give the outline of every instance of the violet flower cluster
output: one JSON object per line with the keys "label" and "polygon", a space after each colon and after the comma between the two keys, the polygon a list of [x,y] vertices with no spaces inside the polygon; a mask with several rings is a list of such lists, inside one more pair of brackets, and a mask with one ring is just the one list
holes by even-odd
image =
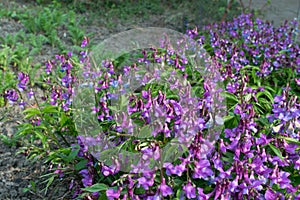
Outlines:
{"label": "violet flower cluster", "polygon": [[[162,108],[158,105],[163,105],[164,109],[156,111],[167,116],[168,123],[161,123],[152,133],[153,141],[140,150],[142,156],[138,163],[131,165],[131,172],[120,172],[121,165],[117,160],[109,167],[110,174],[101,170],[103,176],[118,177],[106,192],[107,199],[160,199],[164,198],[211,199],[287,199],[300,198],[299,185],[295,177],[299,177],[299,121],[299,99],[293,94],[286,91],[280,97],[273,94],[274,102],[271,113],[257,113],[255,107],[256,103],[260,101],[256,94],[264,91],[264,85],[258,85],[252,80],[255,75],[262,78],[271,77],[273,71],[277,71],[283,68],[290,68],[299,74],[299,47],[292,39],[292,31],[287,23],[277,29],[259,19],[255,21],[248,15],[243,15],[231,22],[214,25],[210,27],[209,44],[212,48],[210,64],[207,68],[216,74],[210,79],[206,79],[201,85],[203,92],[201,97],[191,97],[191,101],[198,109],[197,116],[193,118],[182,118],[183,110],[180,101],[167,99],[167,95],[160,91],[154,97],[150,90],[143,90],[140,97],[132,96],[126,114],[122,115],[123,124],[114,127],[117,132],[131,135],[134,126],[133,119],[140,119],[145,126],[149,121],[147,107]],[[215,79],[225,82],[226,91],[235,96],[238,100],[233,109],[227,112],[237,120],[235,127],[225,125],[221,135],[212,144],[206,137],[209,130],[209,113],[213,111],[217,105],[212,102],[212,94],[218,94],[223,91],[214,91]],[[185,125],[191,128],[185,130],[185,134],[191,131],[191,138],[187,137],[192,142],[185,147],[189,150],[176,159],[166,162],[159,142],[176,134],[176,128]],[[160,54],[156,50],[148,57],[141,58],[137,61],[146,65],[152,62],[164,62],[182,72],[184,77],[189,78],[188,71],[190,67],[183,50],[177,51],[169,48],[164,52]],[[107,100],[114,95],[108,89],[110,85],[123,85],[120,77],[109,79],[114,75],[111,62],[101,84],[108,94],[101,99]],[[115,120],[109,113],[109,100],[105,106],[97,108],[102,115],[100,121]],[[242,73],[243,68],[250,66],[260,69],[254,74]],[[268,115],[268,128],[261,125],[258,121]],[[205,36],[199,36],[198,45],[207,45]],[[197,31],[190,31],[190,38],[198,38]],[[136,68],[124,67],[125,75]],[[131,137],[119,139],[120,146]],[[277,126],[282,125],[278,132],[271,129]],[[137,113],[141,114],[131,118],[125,117]],[[152,166],[155,162],[159,163],[162,167]],[[218,70],[222,76],[216,76]],[[138,140],[132,144],[140,144]],[[156,137],[162,133],[162,138]]]}
{"label": "violet flower cluster", "polygon": [[[290,68],[294,70],[299,74],[300,72],[299,44],[296,43],[294,35],[298,29],[298,22],[295,20],[290,22],[286,21],[282,25],[277,28],[273,27],[270,22],[265,22],[259,19],[254,20],[251,14],[242,15],[230,22],[224,22],[220,24],[215,24],[204,27],[207,37],[200,37],[199,41],[203,44],[208,44],[212,49],[214,56],[226,67],[224,74],[234,79],[231,73],[237,73],[244,67],[248,65],[253,66],[258,66],[259,70],[256,72],[258,76],[264,77],[268,76],[273,71],[282,68]],[[205,42],[209,39],[208,43]]]}
{"label": "violet flower cluster", "polygon": [[[96,199],[104,194],[108,199],[204,199],[300,199],[300,151],[299,145],[300,133],[300,100],[289,84],[298,84],[300,69],[299,46],[293,39],[294,30],[297,25],[293,21],[290,27],[287,23],[276,29],[270,23],[252,19],[251,15],[243,15],[231,21],[205,27],[204,36],[200,36],[197,29],[188,31],[188,36],[196,43],[180,46],[177,50],[167,46],[157,49],[144,50],[142,58],[137,59],[137,63],[130,66],[115,66],[114,61],[104,60],[99,70],[92,67],[88,51],[84,50],[80,53],[81,72],[87,83],[91,82],[97,100],[95,105],[91,110],[96,116],[102,129],[96,137],[81,135],[77,137],[79,147],[78,158],[87,160],[83,169],[79,171],[81,182],[75,186],[71,185],[74,190],[74,199],[84,192],[79,187],[86,188],[98,183],[105,183],[108,188],[105,192],[101,191],[90,194],[87,198]],[[53,85],[49,99],[49,104],[61,106],[64,111],[69,111],[72,105],[76,80],[71,53],[67,55],[57,55],[55,60],[46,63],[46,72],[49,76],[46,80],[49,85],[59,80],[59,85]],[[153,64],[167,65],[174,69],[170,72],[168,88],[148,84],[147,76],[140,80],[143,86],[140,94],[129,95],[129,101],[125,108],[116,114],[111,106],[113,101],[126,92],[128,84],[124,81],[131,74],[136,75],[140,67],[152,68]],[[122,148],[130,153],[134,153],[133,157],[125,157],[132,154],[121,153],[113,154],[108,163],[102,162],[101,153],[112,147]],[[271,105],[271,109],[259,107],[263,99],[258,96],[275,86],[285,88],[271,94],[273,99],[263,105]],[[26,90],[31,97],[34,92],[28,88],[28,75],[21,73],[17,87],[21,90]],[[282,81],[276,84],[272,80],[277,73],[289,68],[292,73],[286,82]],[[12,89],[6,91],[5,96],[11,103],[20,102],[18,93]],[[152,130],[147,138],[137,138],[134,131],[147,127]],[[200,66],[202,62],[192,62],[187,52],[192,52],[205,60],[205,66]],[[177,73],[191,85],[175,82]],[[224,107],[221,102],[228,100],[226,116],[220,116]],[[157,80],[162,78],[162,74],[152,69]],[[123,74],[116,74],[116,67],[123,67]],[[232,105],[228,96],[222,96],[223,92],[228,94],[236,102]],[[83,49],[89,42],[86,38],[82,44]],[[206,49],[211,57],[199,49]],[[247,71],[249,67],[254,69],[254,73]],[[217,87],[222,82],[225,89]],[[174,137],[179,142],[172,144]],[[221,129],[215,128],[221,124]],[[100,145],[101,151],[96,151]],[[260,112],[259,109],[270,113]],[[108,142],[109,146],[102,146]]]}

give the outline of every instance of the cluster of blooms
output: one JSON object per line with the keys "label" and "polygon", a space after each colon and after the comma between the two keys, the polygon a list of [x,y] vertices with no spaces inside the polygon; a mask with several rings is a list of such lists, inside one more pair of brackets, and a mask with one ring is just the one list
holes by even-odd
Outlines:
{"label": "cluster of blooms", "polygon": [[[80,151],[78,153],[78,157],[87,160],[87,163],[85,164],[85,168],[79,171],[79,175],[80,174],[82,178],[81,182],[82,182],[83,187],[87,187],[92,185],[94,183],[93,180],[97,173],[95,170],[95,161],[93,157],[88,151],[88,143],[91,147],[93,144],[92,142],[96,143],[95,142],[99,141],[99,140],[92,138],[87,138],[82,136],[78,136],[77,140],[80,147]],[[74,181],[74,180],[73,180],[70,185],[69,189],[74,189],[73,198],[79,197],[77,196],[82,193],[81,187],[82,187],[80,183],[79,183],[75,180],[75,182],[78,184],[74,184]],[[93,198],[97,199],[98,195],[98,193],[92,193],[89,198]]]}
{"label": "cluster of blooms", "polygon": [[295,35],[298,30],[298,22],[295,20],[289,24],[287,20],[282,26],[275,28],[268,22],[264,22],[259,19],[253,20],[252,16],[249,14],[247,15],[242,15],[230,22],[224,22],[220,24],[215,24],[207,26],[203,29],[208,33],[208,38],[200,37],[199,41],[203,44],[206,43],[205,39],[209,40],[208,44],[212,47],[214,56],[221,62],[223,63],[226,68],[224,75],[231,77],[232,73],[238,73],[240,69],[247,65],[256,66],[260,67],[258,72],[257,70],[257,75],[264,77],[268,76],[272,71],[282,68],[290,68],[300,73],[300,67],[299,46],[295,41]]}
{"label": "cluster of blooms", "polygon": [[[299,97],[291,95],[290,91],[290,87],[286,87],[282,95],[279,95],[274,98],[273,110],[273,114],[269,115],[268,118],[271,124],[272,123],[276,121],[279,121],[279,125],[277,126],[281,128],[275,132],[279,132],[283,134],[288,134],[284,136],[286,136],[297,139],[298,140],[300,139],[300,135],[295,131],[293,127],[299,128],[299,120],[300,112],[298,100]],[[285,128],[288,127],[287,131]]]}
{"label": "cluster of blooms", "polygon": [[[147,108],[167,108],[156,111],[160,114],[164,114],[169,123],[162,123],[152,133],[154,137],[162,133],[166,138],[173,137],[176,132],[176,126],[186,125],[191,127],[192,133],[192,143],[187,146],[188,151],[177,159],[165,161],[162,149],[158,142],[153,142],[146,147],[141,149],[142,156],[138,163],[131,166],[130,172],[120,173],[121,164],[116,160],[114,165],[108,167],[110,173],[105,172],[104,176],[118,175],[118,178],[105,193],[109,199],[127,198],[136,199],[159,199],[163,197],[196,199],[230,199],[234,198],[241,199],[245,197],[259,199],[273,199],[300,198],[299,188],[293,176],[299,176],[299,146],[294,142],[299,140],[299,99],[286,91],[280,96],[275,97],[272,112],[268,117],[271,128],[278,122],[282,125],[279,131],[270,131],[259,125],[256,120],[261,116],[255,112],[253,102],[258,101],[255,94],[260,91],[264,91],[263,86],[256,89],[251,87],[251,77],[247,74],[239,73],[242,68],[248,65],[258,66],[260,70],[256,75],[264,77],[270,76],[272,71],[283,67],[291,68],[299,73],[299,46],[292,41],[291,32],[287,24],[276,30],[269,23],[265,23],[260,20],[253,21],[249,15],[244,15],[231,22],[210,26],[210,44],[213,48],[213,56],[208,67],[212,72],[222,70],[221,76],[207,79],[202,86],[204,92],[202,97],[192,99],[192,103],[197,105],[199,115],[194,119],[197,123],[192,123],[190,118],[182,118],[183,110],[180,101],[166,99],[166,95],[160,91],[156,97],[152,97],[151,90],[145,90],[141,92],[141,98],[132,95],[128,109],[127,116],[138,112],[145,123],[150,122],[149,115]],[[233,111],[234,115],[239,116],[239,120],[236,126],[232,128],[225,127],[223,133],[213,144],[205,138],[209,129],[207,116],[215,109],[216,105],[211,102],[213,98],[211,94],[218,94],[215,90],[216,78],[221,81],[230,79],[227,85],[227,91],[240,98]],[[186,59],[186,55],[178,54],[172,49],[168,49],[163,55],[154,50],[152,56],[139,59],[141,63],[149,64],[153,60],[157,62],[164,62],[183,72],[187,71],[188,63]],[[132,119],[123,117],[123,124],[116,128],[117,132],[131,133]],[[122,85],[121,79],[115,79],[106,81],[107,89],[115,80],[114,85]],[[189,35],[192,39],[197,36],[197,30],[191,30]],[[163,168],[151,167],[154,161],[158,162]],[[205,37],[201,36],[197,44],[205,44]],[[125,67],[124,74],[128,73],[133,68]],[[110,72],[114,66],[110,65]],[[244,98],[250,94],[251,98]],[[204,150],[210,147],[210,151]],[[185,78],[189,77],[186,73]],[[158,106],[162,103],[163,107]]]}
{"label": "cluster of blooms", "polygon": [[[141,91],[141,95],[131,95],[129,103],[125,110],[114,115],[110,103],[127,89],[124,76],[129,76],[139,70],[139,65],[125,66],[123,75],[116,75],[114,63],[108,60],[103,61],[101,69],[96,71],[91,68],[90,59],[87,51],[82,51],[80,61],[83,66],[83,76],[87,82],[92,81],[98,103],[92,108],[102,126],[106,126],[98,137],[77,136],[80,151],[77,156],[87,160],[86,167],[79,172],[83,187],[88,187],[107,177],[110,181],[104,182],[110,187],[106,192],[107,199],[161,199],[166,198],[195,199],[242,199],[246,197],[250,199],[285,199],[300,198],[299,180],[300,170],[299,142],[300,136],[300,105],[299,98],[289,91],[290,87],[286,85],[283,93],[275,96],[272,112],[264,115],[255,111],[254,103],[259,101],[254,94],[264,90],[263,86],[252,88],[252,76],[239,72],[248,65],[259,67],[256,75],[264,78],[272,76],[272,72],[284,68],[290,68],[300,75],[300,48],[293,40],[293,30],[286,23],[277,29],[258,19],[254,22],[250,15],[243,15],[229,22],[207,26],[208,36],[198,36],[197,29],[188,31],[189,38],[199,38],[197,42],[176,50],[164,46],[165,50],[152,49],[148,52],[143,51],[144,58],[137,59],[139,63],[149,67],[151,63],[164,63],[179,71],[185,80],[205,78],[202,83],[196,82],[203,92],[199,95],[191,96],[195,91],[192,85],[183,85],[171,74],[168,80],[171,90],[177,89],[177,98],[168,98],[168,93],[163,90],[149,88]],[[56,66],[61,66],[57,73],[63,74],[59,85],[53,88],[49,98],[52,105],[61,105],[64,111],[68,111],[72,103],[76,78],[72,73],[73,67],[70,53],[66,56],[56,56],[56,61],[49,61],[46,65],[46,73],[51,75]],[[95,146],[102,144],[105,136],[112,140],[114,145],[120,147],[131,141],[138,119],[140,126],[154,125],[150,137],[132,140],[131,148],[133,152],[138,152],[138,159],[126,158],[126,154],[115,154],[110,165],[96,161],[100,156],[93,152]],[[218,82],[226,81],[226,91],[239,99],[233,110],[227,111],[238,120],[234,127],[225,126],[223,130],[215,129],[215,124],[223,124],[217,118],[223,108],[220,94],[222,90],[217,88]],[[194,75],[185,50],[189,52],[196,51],[196,58],[205,58],[205,70],[196,67]],[[169,148],[174,152],[182,150],[182,154],[171,159],[173,154],[163,148],[177,138],[181,145],[175,144],[176,149]],[[21,73],[17,87],[21,90],[27,90],[28,76]],[[6,90],[6,98],[11,102],[17,102],[19,97],[15,90]],[[210,46],[212,50],[207,48],[213,58],[208,58],[196,46]],[[267,117],[269,121],[268,126],[261,126],[258,122],[261,117]],[[96,200],[101,193],[95,192],[88,197]],[[75,188],[74,198],[82,192],[79,186]],[[151,74],[159,80],[163,75],[159,72]],[[140,83],[146,83],[149,81],[145,75]],[[82,44],[82,48],[89,43],[86,38]],[[54,82],[55,75],[45,81]],[[153,115],[157,119],[163,119],[154,124]],[[32,96],[31,90],[27,93]],[[124,166],[130,167],[128,171]],[[102,150],[110,148],[106,146]]]}
{"label": "cluster of blooms", "polygon": [[[76,81],[75,77],[71,73],[73,68],[71,58],[72,54],[69,52],[67,56],[61,55],[56,55],[56,60],[52,60],[47,62],[45,71],[48,76],[45,80],[45,82],[48,86],[52,84],[52,92],[49,100],[51,105],[61,105],[64,111],[68,111],[70,109],[72,102],[73,89],[72,84]],[[22,109],[27,104],[22,97],[21,92],[25,91],[27,94],[29,100],[33,99],[35,93],[33,89],[28,87],[30,78],[29,75],[23,72],[19,72],[18,77],[18,82],[16,86],[17,90],[15,89],[10,89],[6,91],[4,97],[12,104],[18,104]],[[64,76],[60,79],[58,74],[55,74],[54,70],[58,68]],[[42,100],[47,100],[47,97],[43,97]]]}
{"label": "cluster of blooms", "polygon": [[[27,86],[29,83],[29,75],[22,72],[19,72],[18,75],[18,82],[16,86],[17,90],[15,89],[10,89],[6,90],[4,96],[8,101],[11,105],[13,105],[17,103],[23,109],[26,104],[22,98],[21,93],[22,92],[27,90]],[[32,89],[31,91],[27,93],[29,98],[33,97],[32,96]]]}
{"label": "cluster of blooms", "polygon": [[[46,73],[50,75],[54,72],[50,70],[53,68],[53,64],[60,66],[59,72],[60,71],[65,76],[61,77],[59,85],[52,88],[52,92],[50,96],[50,104],[53,105],[61,105],[64,111],[68,111],[70,108],[72,103],[72,99],[71,96],[73,95],[74,91],[72,85],[76,81],[75,77],[72,73],[72,69],[73,67],[72,63],[70,59],[71,59],[72,54],[69,52],[66,58],[64,55],[56,55],[56,61],[49,61],[46,65]],[[49,84],[53,81],[57,81],[50,79],[56,76],[49,76],[47,83]],[[56,62],[59,61],[59,63]]]}
{"label": "cluster of blooms", "polygon": [[[97,115],[100,122],[114,120],[118,123],[109,129],[104,134],[109,134],[110,131],[128,135],[130,137],[122,138],[118,138],[116,145],[120,145],[133,136],[133,132],[136,127],[132,120],[139,120],[143,122],[142,126],[151,125],[147,128],[152,129],[151,136],[134,141],[137,148],[140,143],[148,143],[144,147],[140,149],[138,156],[131,155],[131,158],[121,159],[122,154],[113,159],[113,165],[110,166],[102,165],[100,170],[103,176],[109,176],[114,175],[120,177],[111,186],[115,185],[117,188],[107,190],[106,194],[110,199],[114,198],[118,198],[126,191],[122,198],[129,198],[136,199],[141,198],[156,199],[164,196],[173,195],[175,191],[171,188],[169,184],[171,176],[185,173],[189,173],[195,169],[193,176],[196,179],[204,178],[209,179],[213,172],[209,162],[204,154],[213,149],[213,139],[206,140],[209,117],[206,116],[208,112],[216,111],[216,108],[212,109],[216,101],[221,101],[221,97],[213,96],[213,94],[221,91],[215,91],[216,78],[212,75],[204,81],[204,98],[192,97],[191,85],[180,83],[175,70],[166,78],[161,75],[164,69],[155,68],[147,74],[145,74],[141,80],[140,85],[146,85],[149,73],[158,80],[162,81],[164,78],[172,90],[176,91],[178,98],[168,99],[166,93],[162,92],[161,88],[157,90],[155,95],[152,89],[142,90],[140,95],[131,95],[126,111],[111,115],[111,110],[109,108],[110,100],[121,94],[126,90],[127,81],[137,77],[129,77],[132,75],[138,75],[139,66],[124,67],[124,74],[117,76],[115,74],[112,62],[105,60],[102,64],[102,69],[96,73],[92,71],[90,67],[86,67],[83,72],[87,82],[91,81],[87,77],[99,79],[94,86],[95,92],[98,95],[97,106],[93,109]],[[149,52],[143,51],[144,58],[138,59],[138,62],[146,68],[151,68],[150,63],[167,63],[175,69],[183,72],[180,76],[185,80],[188,76],[185,72],[188,63],[185,55],[180,55],[174,50],[169,48],[164,52],[158,51],[158,49],[151,49]],[[183,157],[177,158],[178,164],[175,164],[171,158],[173,153],[162,147],[161,143],[165,140],[169,141],[174,138],[178,139],[180,145],[169,143],[180,148],[191,147],[185,153]],[[94,145],[101,145],[100,136],[94,138],[87,136],[79,136],[78,139],[81,149],[79,155],[87,155],[88,151],[92,149]],[[196,187],[192,180],[188,178],[183,188],[187,197],[193,197],[196,193]],[[83,184],[92,183],[94,177],[85,173],[83,177]],[[143,194],[137,195],[134,191],[138,189],[144,190]],[[85,57],[84,62],[85,66],[89,66],[89,58]],[[197,190],[199,194],[205,195],[200,187]],[[210,75],[219,70],[211,69]],[[112,94],[111,87],[118,91]],[[202,162],[206,166],[204,170],[201,166]],[[197,138],[195,142],[191,145],[193,138]],[[169,175],[169,178],[165,178],[163,174]],[[129,165],[130,170],[124,168]],[[150,52],[151,56],[145,56]],[[90,77],[86,74],[94,74]],[[153,162],[159,163],[153,166]],[[160,181],[154,180],[158,177]],[[123,79],[122,76],[129,76]],[[94,153],[93,156],[98,157]]]}
{"label": "cluster of blooms", "polygon": [[17,91],[13,89],[8,89],[10,90],[6,90],[5,93],[4,97],[8,100],[10,104],[13,104],[18,101],[19,97],[18,93]]}

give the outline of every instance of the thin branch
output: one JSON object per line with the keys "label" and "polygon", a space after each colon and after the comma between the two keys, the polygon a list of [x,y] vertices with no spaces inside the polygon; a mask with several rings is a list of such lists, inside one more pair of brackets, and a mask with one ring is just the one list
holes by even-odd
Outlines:
{"label": "thin branch", "polygon": [[230,0],[230,1],[227,5],[227,7],[223,15],[221,22],[224,22],[229,11],[232,3],[233,3],[234,0]]}
{"label": "thin branch", "polygon": [[245,6],[243,2],[241,1],[243,0],[239,0],[239,2],[242,8],[242,12],[244,15],[245,11]]}

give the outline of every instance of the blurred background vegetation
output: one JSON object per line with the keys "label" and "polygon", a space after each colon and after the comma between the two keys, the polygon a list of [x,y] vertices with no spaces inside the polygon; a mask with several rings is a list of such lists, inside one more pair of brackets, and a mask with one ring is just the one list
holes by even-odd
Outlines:
{"label": "blurred background vegetation", "polygon": [[32,2],[41,5],[54,5],[57,7],[62,7],[74,10],[79,13],[93,13],[93,16],[89,15],[90,21],[95,21],[95,18],[102,18],[104,17],[110,21],[110,26],[116,25],[113,23],[119,21],[123,23],[133,23],[137,20],[142,20],[146,21],[151,15],[161,15],[161,19],[157,25],[160,26],[167,24],[172,26],[176,26],[178,31],[183,31],[187,28],[193,28],[195,25],[200,27],[211,22],[218,22],[222,20],[229,20],[243,12],[248,12],[252,10],[247,7],[247,9],[241,0],[192,0],[188,1],[180,0],[34,0],[28,1],[26,2]]}

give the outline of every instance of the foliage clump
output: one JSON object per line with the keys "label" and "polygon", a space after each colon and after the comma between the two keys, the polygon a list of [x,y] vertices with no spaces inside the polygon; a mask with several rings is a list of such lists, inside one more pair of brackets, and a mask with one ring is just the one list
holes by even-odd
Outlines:
{"label": "foliage clump", "polygon": [[[299,100],[300,72],[299,44],[295,41],[297,22],[286,23],[275,29],[270,23],[257,19],[253,19],[251,15],[242,15],[232,21],[209,25],[199,34],[197,29],[187,31],[187,39],[177,47],[164,46],[142,51],[131,66],[121,66],[118,60],[104,60],[99,70],[92,67],[87,38],[82,42],[82,50],[78,56],[72,54],[58,55],[52,60],[46,63],[44,81],[48,85],[42,103],[38,101],[29,83],[31,78],[26,72],[19,72],[16,87],[3,89],[3,99],[13,105],[22,105],[28,122],[21,125],[17,135],[30,137],[24,147],[30,158],[44,158],[54,166],[49,183],[53,182],[53,177],[62,178],[71,177],[70,186],[74,193],[74,198],[100,199],[159,199],[164,198],[173,199],[192,198],[205,199],[255,198],[268,199],[285,199],[300,198],[300,104]],[[85,83],[92,88],[96,104],[88,110],[94,114],[101,130],[88,136],[78,130],[78,124],[74,123],[76,110],[73,106],[76,96],[75,89],[79,87],[76,81],[81,76],[85,77]],[[138,75],[141,68],[151,70],[153,76],[160,80],[164,79],[167,84],[153,83],[145,78],[143,87],[127,96],[128,101],[122,100],[126,85],[122,76]],[[110,148],[100,145],[106,140],[119,150],[103,159],[104,153],[109,153]],[[23,101],[19,94],[24,91],[36,105]],[[140,155],[137,159],[124,159],[124,152]],[[187,84],[176,82],[176,76],[184,79]],[[151,114],[164,121],[152,122]],[[113,104],[114,99],[121,99],[120,104]],[[205,59],[205,64],[197,62],[199,58]],[[77,139],[72,144],[68,138]],[[177,139],[179,143],[172,144],[173,139]],[[135,131],[146,136],[134,135]],[[38,146],[35,141],[40,141],[42,146]],[[115,73],[121,68],[122,74]],[[225,107],[219,102],[226,102]]]}

